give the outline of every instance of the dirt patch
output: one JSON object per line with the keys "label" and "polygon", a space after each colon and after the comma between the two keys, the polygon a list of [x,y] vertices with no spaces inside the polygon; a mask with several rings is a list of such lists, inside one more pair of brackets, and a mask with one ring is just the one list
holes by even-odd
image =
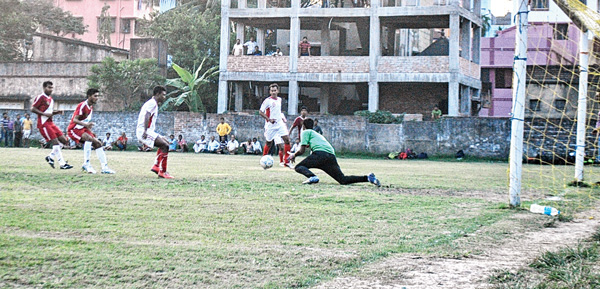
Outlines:
{"label": "dirt patch", "polygon": [[[556,227],[544,228],[538,231],[527,233],[517,233],[503,239],[489,239],[477,244],[478,254],[469,256],[465,258],[444,258],[419,255],[401,254],[393,255],[381,261],[367,266],[349,276],[342,276],[320,285],[315,288],[395,288],[490,288],[488,279],[496,270],[515,270],[530,263],[534,258],[547,251],[557,251],[561,248],[568,246],[576,246],[580,240],[590,237],[600,225],[600,213],[592,211],[578,214],[573,222],[565,223],[556,223]],[[528,218],[527,215],[520,215],[520,219]],[[536,216],[531,213],[532,219]]]}

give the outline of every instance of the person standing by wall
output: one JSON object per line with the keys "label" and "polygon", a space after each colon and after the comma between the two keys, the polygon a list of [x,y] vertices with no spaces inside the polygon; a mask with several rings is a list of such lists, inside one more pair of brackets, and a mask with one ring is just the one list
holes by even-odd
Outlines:
{"label": "person standing by wall", "polygon": [[222,116],[220,119],[220,124],[217,126],[216,130],[219,136],[219,141],[221,142],[225,141],[226,143],[228,139],[228,136],[230,133],[232,129],[228,123],[227,124]]}
{"label": "person standing by wall", "polygon": [[22,128],[21,115],[19,114],[17,114],[16,119],[14,122],[14,147],[20,147],[22,146],[23,126]]}
{"label": "person standing by wall", "polygon": [[32,126],[32,122],[30,118],[30,114],[28,113],[25,114],[25,118],[23,121],[23,143],[24,147],[28,148],[30,145],[30,139]]}
{"label": "person standing by wall", "polygon": [[299,50],[300,56],[311,56],[311,51],[310,53],[311,46],[307,39],[307,37],[305,36],[302,41],[299,45]]}

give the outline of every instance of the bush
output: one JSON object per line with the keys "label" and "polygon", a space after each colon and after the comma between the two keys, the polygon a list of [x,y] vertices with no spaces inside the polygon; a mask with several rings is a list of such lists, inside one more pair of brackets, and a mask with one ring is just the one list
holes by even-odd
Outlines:
{"label": "bush", "polygon": [[383,111],[379,110],[375,112],[374,113],[367,110],[363,110],[365,111],[355,111],[354,115],[367,117],[367,118],[370,123],[387,124],[395,124],[402,123],[404,114],[398,117],[394,116],[391,112],[387,111]]}

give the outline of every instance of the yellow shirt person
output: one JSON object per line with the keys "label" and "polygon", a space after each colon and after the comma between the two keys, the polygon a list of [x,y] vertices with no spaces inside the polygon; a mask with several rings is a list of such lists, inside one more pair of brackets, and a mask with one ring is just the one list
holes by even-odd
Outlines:
{"label": "yellow shirt person", "polygon": [[220,118],[221,123],[217,126],[216,130],[220,137],[220,141],[227,141],[227,136],[231,131],[232,130],[229,124],[225,123],[225,122],[224,118]]}

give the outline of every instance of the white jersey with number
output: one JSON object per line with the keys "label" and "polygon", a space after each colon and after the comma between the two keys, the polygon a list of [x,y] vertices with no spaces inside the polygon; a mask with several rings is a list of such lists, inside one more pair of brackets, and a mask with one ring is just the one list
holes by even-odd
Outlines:
{"label": "white jersey with number", "polygon": [[265,120],[265,129],[269,129],[278,127],[283,125],[284,119],[285,118],[281,110],[282,104],[282,100],[279,96],[275,99],[271,97],[267,97],[263,102],[259,110],[264,113],[269,119],[273,119],[276,121],[273,123]]}
{"label": "white jersey with number", "polygon": [[[155,130],[156,118],[157,120],[158,112],[158,105],[155,99],[153,98],[152,98],[146,102],[142,107],[138,117],[137,128],[138,130],[142,130],[147,129],[153,131]],[[148,112],[150,115],[150,117],[147,128],[144,127],[145,123],[145,117]]]}

